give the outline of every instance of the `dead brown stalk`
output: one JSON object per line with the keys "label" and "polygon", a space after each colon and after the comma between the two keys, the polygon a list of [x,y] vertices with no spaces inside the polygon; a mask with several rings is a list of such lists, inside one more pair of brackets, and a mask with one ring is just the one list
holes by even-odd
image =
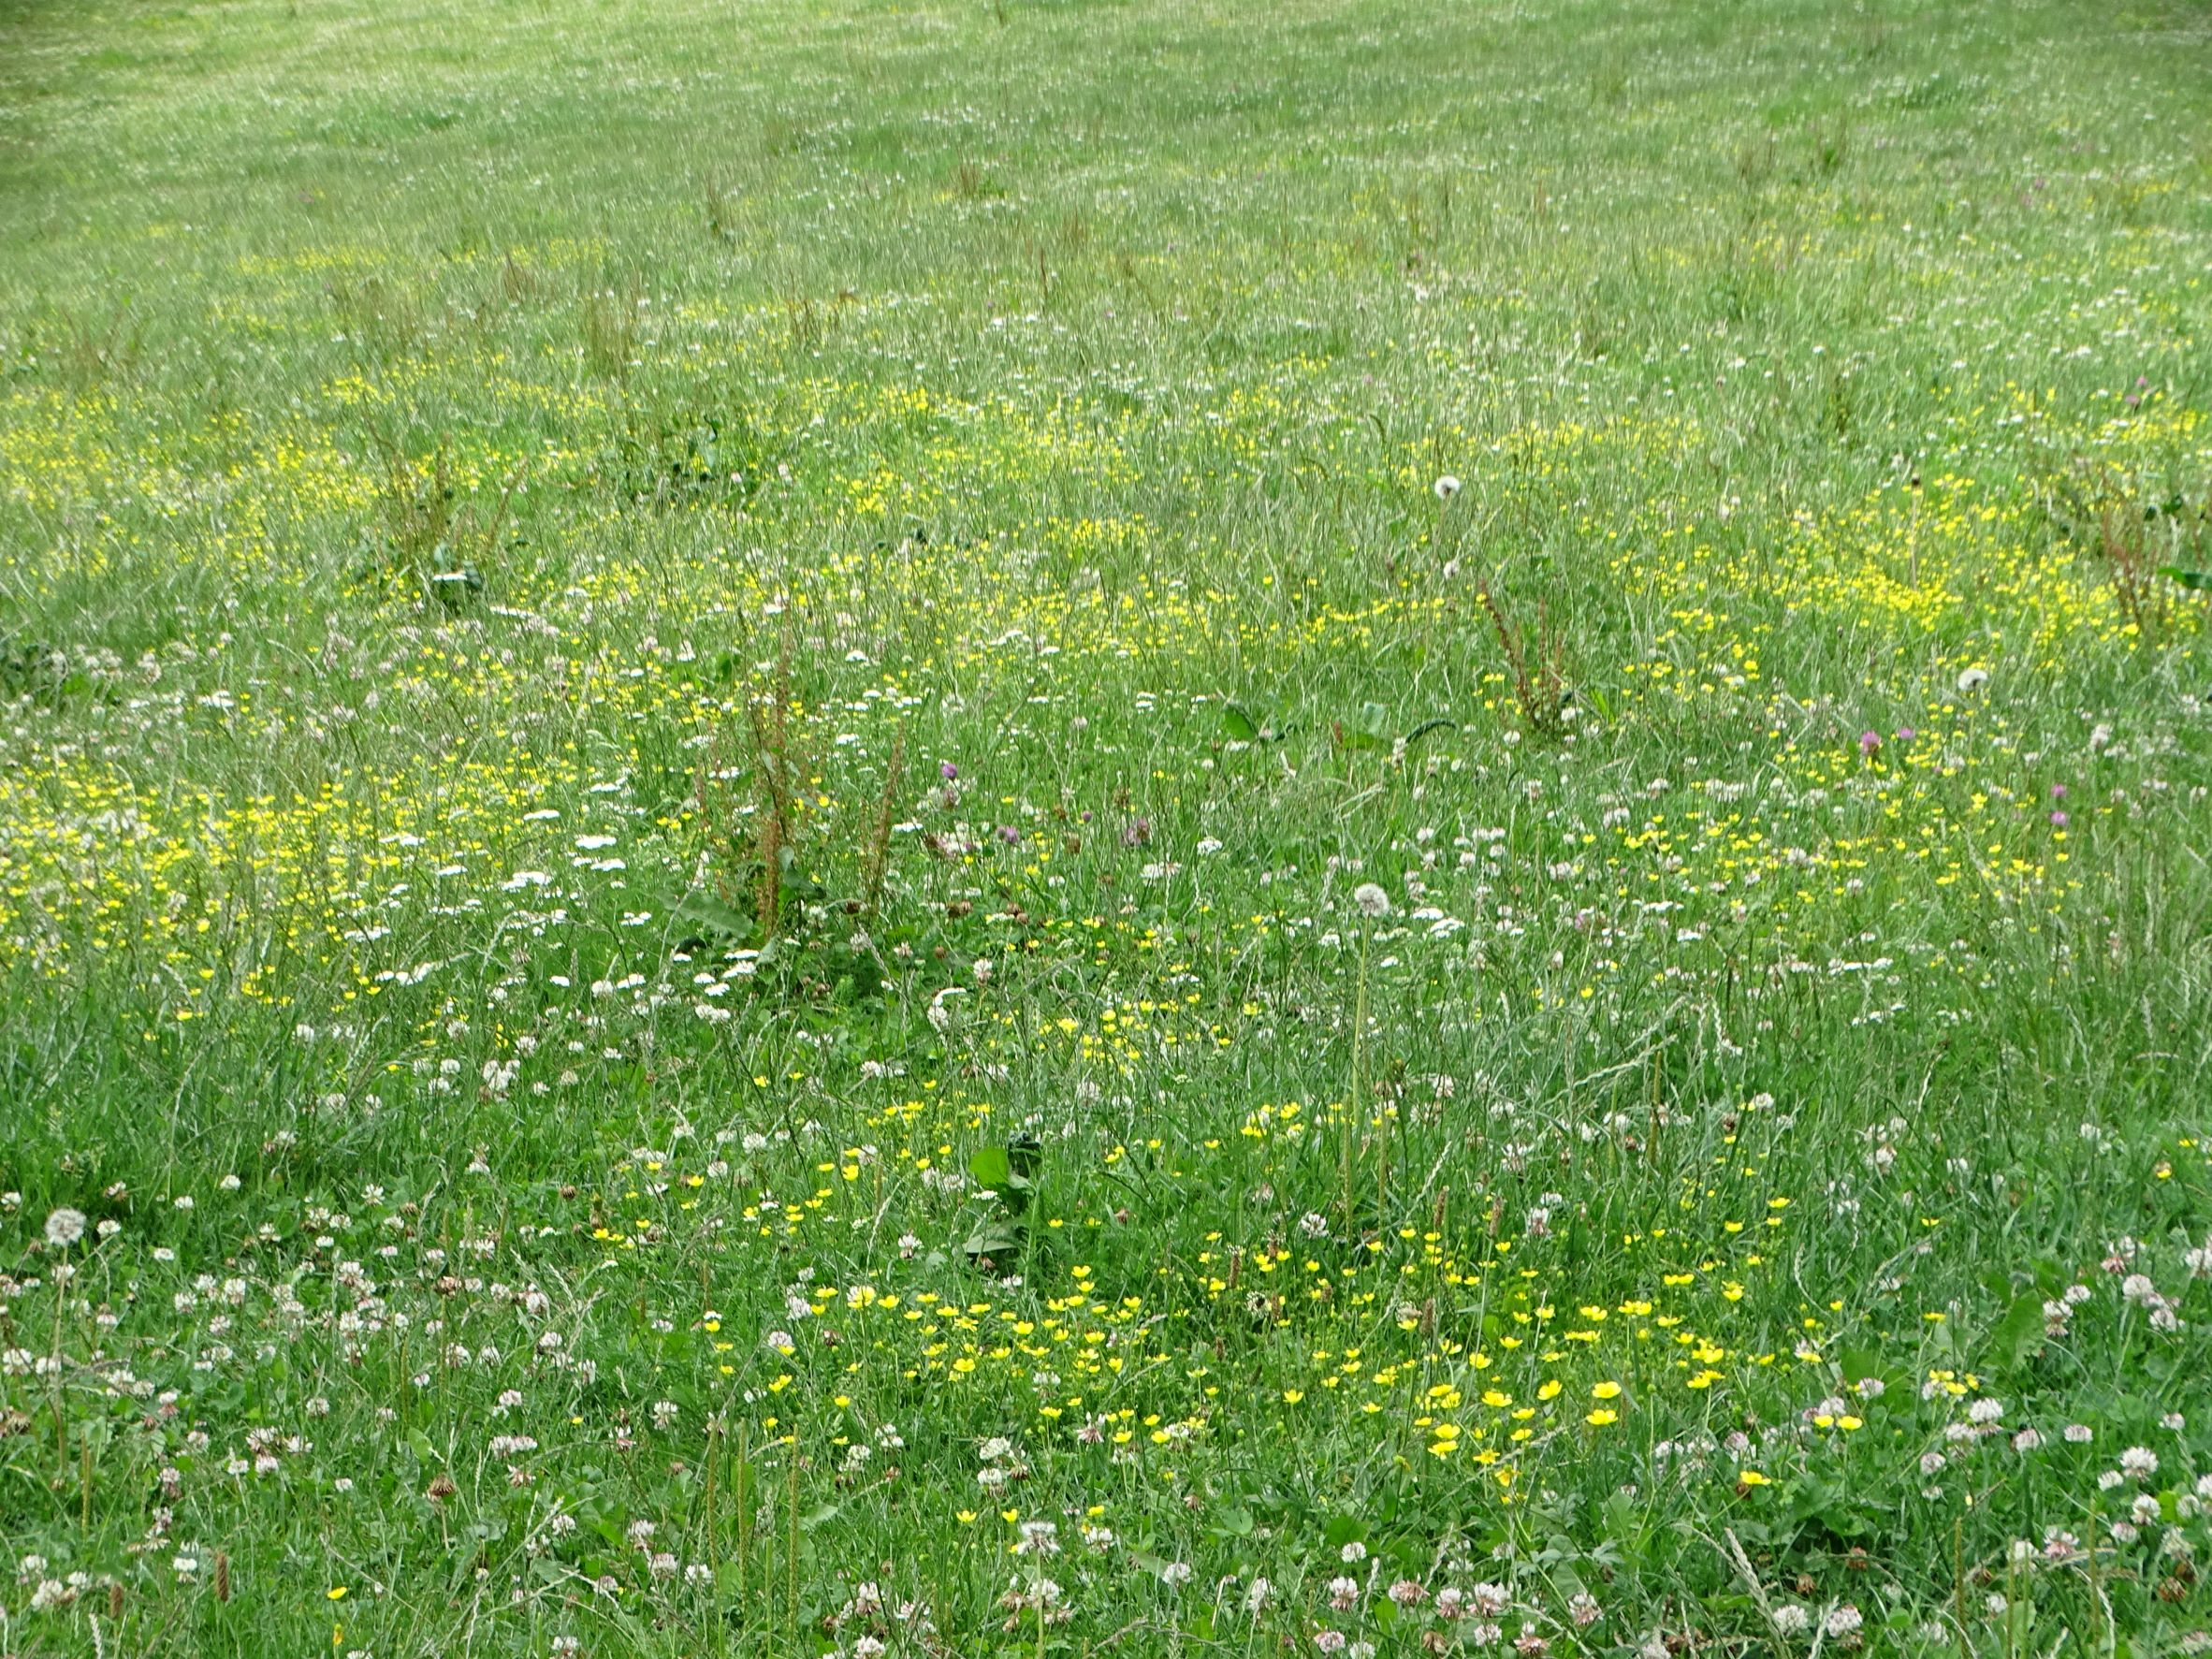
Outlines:
{"label": "dead brown stalk", "polygon": [[1534,651],[1523,631],[1509,620],[1486,579],[1477,579],[1477,595],[1490,618],[1510,672],[1515,697],[1527,726],[1542,735],[1557,735],[1564,730],[1569,694],[1564,677],[1564,639],[1549,618],[1548,607],[1539,600]]}

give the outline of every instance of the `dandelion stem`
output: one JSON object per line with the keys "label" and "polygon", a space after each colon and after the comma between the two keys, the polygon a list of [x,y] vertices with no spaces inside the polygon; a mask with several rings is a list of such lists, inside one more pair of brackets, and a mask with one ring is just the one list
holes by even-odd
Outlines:
{"label": "dandelion stem", "polygon": [[1361,925],[1352,1045],[1350,1089],[1344,1126],[1342,1150],[1343,1214],[1347,1231],[1353,1229],[1353,1167],[1357,1117],[1361,1106],[1364,1062],[1364,1038],[1368,1002],[1367,967],[1371,927]]}
{"label": "dandelion stem", "polygon": [[1963,1562],[1963,1516],[1955,1516],[1954,1534],[1955,1617],[1961,1654],[1972,1659],[1966,1610],[1966,1584]]}
{"label": "dandelion stem", "polygon": [[2093,1504],[2088,1528],[2087,1548],[2087,1568],[2090,1590],[2092,1617],[2103,1638],[2103,1646],[2109,1654],[2113,1648],[2114,1630],[2109,1615],[2109,1608],[2102,1586],[2098,1554],[2098,1530],[2101,1523],[2101,1505]]}
{"label": "dandelion stem", "polygon": [[57,1273],[53,1288],[54,1316],[51,1346],[52,1364],[52,1386],[51,1391],[51,1407],[56,1434],[57,1455],[65,1469],[67,1451],[67,1440],[63,1398],[63,1316],[67,1300],[66,1288]]}
{"label": "dandelion stem", "polygon": [[706,1431],[705,1485],[704,1494],[706,1557],[709,1571],[719,1579],[719,1552],[717,1545],[716,1499],[720,1431],[719,1421],[710,1418]]}
{"label": "dandelion stem", "polygon": [[795,1431],[791,1438],[788,1469],[789,1515],[787,1594],[787,1639],[795,1647],[798,1607],[799,1530],[799,1478],[797,1436]]}
{"label": "dandelion stem", "polygon": [[751,1518],[749,1452],[749,1425],[740,1420],[736,1472],[740,1484],[735,1494],[737,1518],[737,1601],[741,1609],[745,1604],[748,1587],[748,1563]]}

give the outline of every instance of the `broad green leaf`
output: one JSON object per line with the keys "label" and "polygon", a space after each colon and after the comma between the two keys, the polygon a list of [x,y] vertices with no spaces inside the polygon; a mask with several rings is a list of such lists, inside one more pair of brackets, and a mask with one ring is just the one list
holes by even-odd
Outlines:
{"label": "broad green leaf", "polygon": [[731,943],[750,940],[757,933],[757,923],[752,915],[738,909],[713,894],[695,890],[685,896],[677,909],[674,919],[680,928],[697,932],[720,942]]}
{"label": "broad green leaf", "polygon": [[984,1222],[973,1230],[962,1245],[963,1253],[972,1259],[990,1258],[995,1259],[1018,1253],[1022,1244],[1022,1232],[1018,1224],[1006,1219]]}
{"label": "broad green leaf", "polygon": [[1841,1375],[1844,1382],[1855,1387],[1868,1378],[1882,1375],[1882,1367],[1878,1353],[1871,1348],[1847,1347],[1842,1350],[1839,1358]]}
{"label": "broad green leaf", "polygon": [[1993,1362],[2008,1368],[2017,1368],[2043,1346],[2045,1329],[2040,1294],[2030,1292],[2017,1298],[1990,1335]]}
{"label": "broad green leaf", "polygon": [[1012,1172],[1011,1158],[1005,1146],[990,1145],[977,1150],[968,1160],[968,1171],[982,1187],[996,1191],[1003,1191],[1008,1187]]}

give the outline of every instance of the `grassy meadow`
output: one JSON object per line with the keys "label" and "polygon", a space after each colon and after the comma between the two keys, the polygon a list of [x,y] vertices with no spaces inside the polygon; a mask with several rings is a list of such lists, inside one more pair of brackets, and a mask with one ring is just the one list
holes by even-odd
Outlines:
{"label": "grassy meadow", "polygon": [[0,1655],[460,1656],[1889,1655],[2135,1659],[2212,1648],[2212,15],[2192,0],[0,0]]}

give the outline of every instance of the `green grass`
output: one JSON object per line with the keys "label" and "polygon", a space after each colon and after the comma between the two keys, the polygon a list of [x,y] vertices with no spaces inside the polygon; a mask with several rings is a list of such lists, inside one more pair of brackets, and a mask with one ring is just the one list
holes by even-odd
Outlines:
{"label": "green grass", "polygon": [[2205,571],[2212,546],[2212,25],[2196,4],[82,4],[0,0],[0,1654],[1230,1654],[1287,1652],[2155,1655],[2210,1647],[2212,1356],[2212,874]]}

